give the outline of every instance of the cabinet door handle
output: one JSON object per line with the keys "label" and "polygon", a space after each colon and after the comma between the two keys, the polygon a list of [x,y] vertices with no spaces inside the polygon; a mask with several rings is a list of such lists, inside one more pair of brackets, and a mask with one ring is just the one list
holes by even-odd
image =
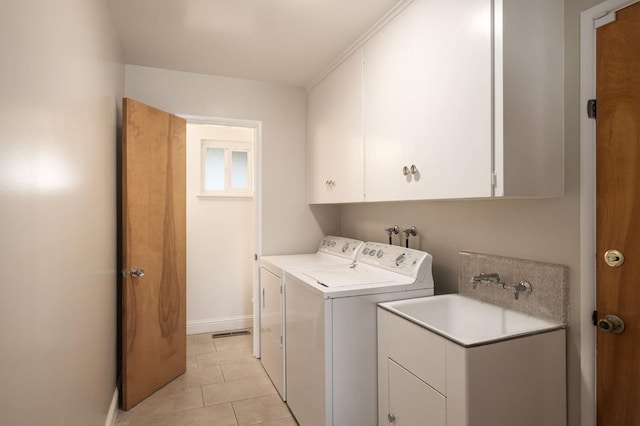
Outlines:
{"label": "cabinet door handle", "polygon": [[406,166],[404,166],[403,169],[403,174],[404,176],[408,176],[410,173],[410,169]]}
{"label": "cabinet door handle", "polygon": [[396,418],[395,417],[393,414],[389,413],[388,416],[388,421],[391,423],[395,423]]}
{"label": "cabinet door handle", "polygon": [[262,292],[262,307],[265,308],[265,290],[263,287]]}
{"label": "cabinet door handle", "polygon": [[410,168],[410,173],[413,175],[415,175],[418,171],[417,167],[413,164],[412,164]]}

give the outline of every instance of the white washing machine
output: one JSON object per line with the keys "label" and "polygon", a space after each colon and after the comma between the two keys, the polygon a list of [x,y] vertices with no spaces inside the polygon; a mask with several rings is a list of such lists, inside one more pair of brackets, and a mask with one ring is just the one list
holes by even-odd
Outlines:
{"label": "white washing machine", "polygon": [[433,295],[432,256],[425,252],[396,246],[367,242],[361,249],[354,264],[312,269],[294,270],[286,275],[286,330],[287,404],[301,426],[369,426],[378,424],[377,399],[377,332],[376,305],[381,302]]}
{"label": "white washing machine", "polygon": [[285,351],[286,333],[284,317],[285,313],[284,308],[284,278],[286,271],[308,267],[320,268],[321,267],[352,264],[355,260],[357,254],[363,243],[362,241],[333,236],[326,236],[321,240],[317,253],[289,255],[265,256],[261,257],[260,275],[260,325],[260,353],[263,366],[283,400],[286,400],[286,386]]}

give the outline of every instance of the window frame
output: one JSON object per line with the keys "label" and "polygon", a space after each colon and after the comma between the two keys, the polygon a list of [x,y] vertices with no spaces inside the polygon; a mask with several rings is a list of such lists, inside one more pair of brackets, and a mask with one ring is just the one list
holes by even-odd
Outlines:
{"label": "window frame", "polygon": [[[201,167],[200,174],[200,192],[199,197],[206,198],[218,198],[222,197],[243,198],[252,198],[254,195],[254,187],[253,177],[254,173],[253,154],[253,142],[230,141],[211,139],[201,139],[200,163]],[[224,150],[224,189],[220,190],[209,190],[205,189],[206,181],[206,152],[208,148],[218,148]],[[247,188],[232,188],[232,152],[247,152]]]}

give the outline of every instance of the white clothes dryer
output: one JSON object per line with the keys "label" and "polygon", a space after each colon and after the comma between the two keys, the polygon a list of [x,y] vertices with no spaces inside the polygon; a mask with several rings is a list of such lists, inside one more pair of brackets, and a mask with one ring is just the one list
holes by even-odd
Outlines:
{"label": "white clothes dryer", "polygon": [[286,323],[287,403],[299,424],[306,426],[369,426],[378,424],[377,399],[377,328],[376,305],[381,302],[433,295],[432,256],[428,253],[403,247],[367,242],[359,253],[354,264],[312,269],[294,270],[286,275]]}
{"label": "white clothes dryer", "polygon": [[262,364],[282,399],[286,401],[286,375],[285,362],[286,329],[284,318],[285,295],[284,278],[286,271],[308,267],[318,268],[353,263],[359,250],[363,244],[363,241],[334,236],[326,236],[321,240],[317,252],[306,254],[261,256],[260,273],[260,354]]}

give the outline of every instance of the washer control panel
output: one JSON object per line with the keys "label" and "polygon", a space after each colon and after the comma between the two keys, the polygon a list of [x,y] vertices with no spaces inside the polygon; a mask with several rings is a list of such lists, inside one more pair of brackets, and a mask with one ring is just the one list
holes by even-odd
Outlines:
{"label": "washer control panel", "polygon": [[318,251],[328,253],[355,260],[357,253],[364,243],[363,241],[335,236],[326,236],[321,240]]}
{"label": "washer control panel", "polygon": [[417,277],[423,264],[431,259],[431,255],[425,252],[413,249],[378,243],[368,242],[364,244],[356,261],[363,263],[382,268],[394,272],[403,274],[409,276]]}

